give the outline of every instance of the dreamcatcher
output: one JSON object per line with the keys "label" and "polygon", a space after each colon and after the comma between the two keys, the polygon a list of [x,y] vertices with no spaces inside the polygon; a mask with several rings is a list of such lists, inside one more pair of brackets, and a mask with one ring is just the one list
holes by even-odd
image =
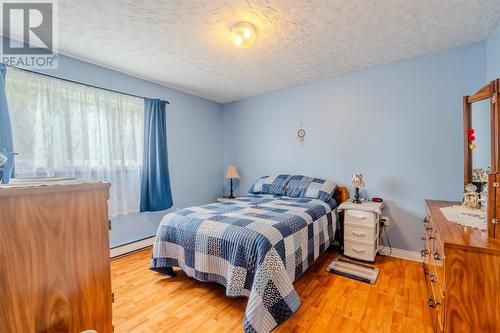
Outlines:
{"label": "dreamcatcher", "polygon": [[306,135],[306,133],[304,129],[303,130],[302,122],[299,129],[297,132],[297,138],[299,141],[301,145],[303,145]]}

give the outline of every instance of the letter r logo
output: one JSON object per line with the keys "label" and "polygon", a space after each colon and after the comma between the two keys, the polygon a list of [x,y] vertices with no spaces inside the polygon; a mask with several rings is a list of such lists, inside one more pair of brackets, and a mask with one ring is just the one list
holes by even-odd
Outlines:
{"label": "letter r logo", "polygon": [[27,2],[15,2],[9,3],[4,1],[2,11],[3,27],[4,35],[11,40],[18,40],[22,42],[22,46],[13,47],[10,42],[3,44],[3,54],[51,54],[53,47],[53,4],[49,2],[35,2],[31,3]]}

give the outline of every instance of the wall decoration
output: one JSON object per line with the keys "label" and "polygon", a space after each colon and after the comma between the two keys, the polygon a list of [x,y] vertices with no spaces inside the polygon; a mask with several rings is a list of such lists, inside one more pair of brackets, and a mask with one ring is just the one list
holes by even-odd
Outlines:
{"label": "wall decoration", "polygon": [[477,146],[474,141],[475,141],[475,133],[474,129],[470,128],[469,130],[468,128],[468,135],[469,147],[471,150],[475,150],[477,147]]}
{"label": "wall decoration", "polygon": [[303,144],[306,136],[306,132],[303,128],[302,122],[299,129],[297,132],[297,138],[299,141],[302,146]]}

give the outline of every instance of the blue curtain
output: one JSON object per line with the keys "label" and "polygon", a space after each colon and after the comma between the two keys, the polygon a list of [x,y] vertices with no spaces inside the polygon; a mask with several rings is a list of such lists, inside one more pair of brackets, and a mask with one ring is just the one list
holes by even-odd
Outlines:
{"label": "blue curtain", "polygon": [[6,67],[4,64],[0,64],[0,152],[2,151],[13,152],[13,142],[11,124],[6,94],[5,89]]}
{"label": "blue curtain", "polygon": [[166,120],[166,102],[158,99],[149,99],[145,98],[145,105],[144,150],[143,170],[141,188],[141,200],[140,211],[158,211],[170,208],[173,204],[169,177],[167,145]]}

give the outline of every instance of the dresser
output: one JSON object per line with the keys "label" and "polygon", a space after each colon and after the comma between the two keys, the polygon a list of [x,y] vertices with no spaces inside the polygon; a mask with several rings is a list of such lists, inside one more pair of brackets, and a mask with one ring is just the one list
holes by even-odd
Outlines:
{"label": "dresser", "polygon": [[380,218],[381,211],[385,204],[366,201],[358,204],[347,201],[339,206],[338,210],[344,212],[343,227],[343,252],[344,256],[367,261],[374,261],[378,251],[378,247]]}
{"label": "dresser", "polygon": [[462,204],[457,202],[426,200],[426,214],[423,237],[424,248],[421,252],[423,259],[423,269],[426,279],[428,297],[426,301],[430,310],[433,325],[436,332],[476,332],[487,333],[500,332],[500,242],[489,238],[486,231],[465,227],[447,220],[441,211],[443,207]]}
{"label": "dresser", "polygon": [[112,299],[109,248],[108,211],[109,184],[101,183],[73,183],[75,184],[0,189],[0,332],[26,333],[39,332],[80,332],[86,330],[95,330],[100,333],[108,333],[112,331]]}

